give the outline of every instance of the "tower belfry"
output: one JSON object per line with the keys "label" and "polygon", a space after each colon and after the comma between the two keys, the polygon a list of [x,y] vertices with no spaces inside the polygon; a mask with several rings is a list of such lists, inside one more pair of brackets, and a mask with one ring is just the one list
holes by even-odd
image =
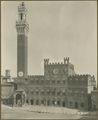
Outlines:
{"label": "tower belfry", "polygon": [[27,74],[28,62],[28,34],[29,26],[26,20],[27,10],[25,7],[25,5],[23,1],[18,7],[18,20],[16,22],[17,38],[17,76],[20,77],[26,77],[28,73]]}

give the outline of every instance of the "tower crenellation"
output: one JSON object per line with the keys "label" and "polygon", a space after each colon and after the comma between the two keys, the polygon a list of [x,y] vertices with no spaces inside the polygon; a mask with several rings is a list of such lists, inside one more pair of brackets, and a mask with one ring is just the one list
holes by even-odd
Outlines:
{"label": "tower crenellation", "polygon": [[64,62],[49,62],[49,59],[44,59],[44,64],[47,65],[64,65],[65,63],[65,65],[69,64],[69,57],[65,57],[67,58],[64,58]]}
{"label": "tower crenellation", "polygon": [[64,56],[64,64],[69,64],[69,57],[67,57],[65,58]]}
{"label": "tower crenellation", "polygon": [[48,65],[49,63],[49,59],[44,59],[44,65]]}

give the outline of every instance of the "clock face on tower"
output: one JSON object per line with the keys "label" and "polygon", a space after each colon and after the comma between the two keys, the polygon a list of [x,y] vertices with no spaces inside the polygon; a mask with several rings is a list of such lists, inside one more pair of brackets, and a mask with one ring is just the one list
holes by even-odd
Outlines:
{"label": "clock face on tower", "polygon": [[23,76],[23,72],[22,71],[18,73],[19,77],[22,77]]}

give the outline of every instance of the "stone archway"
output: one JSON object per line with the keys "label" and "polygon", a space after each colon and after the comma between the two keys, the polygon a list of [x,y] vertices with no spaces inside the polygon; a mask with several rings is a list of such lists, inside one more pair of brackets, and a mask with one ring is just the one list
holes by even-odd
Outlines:
{"label": "stone archway", "polygon": [[16,93],[14,95],[14,106],[19,106],[17,107],[21,106],[20,107],[26,103],[26,95],[24,91],[16,91]]}

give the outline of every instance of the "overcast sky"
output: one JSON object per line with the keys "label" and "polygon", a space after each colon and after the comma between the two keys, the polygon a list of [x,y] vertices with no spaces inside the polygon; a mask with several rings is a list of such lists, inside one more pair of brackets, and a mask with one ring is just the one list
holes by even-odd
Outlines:
{"label": "overcast sky", "polygon": [[[28,45],[28,74],[32,75],[37,74],[37,75],[45,73],[44,72],[44,63],[43,59],[45,58],[49,58],[51,62],[63,62],[63,58],[66,57],[70,57],[70,62],[75,65],[75,69],[76,73],[81,74],[86,74],[97,75],[97,5],[95,1],[84,1],[86,2],[81,1],[75,2],[77,1],[70,2],[72,1],[45,1],[47,2],[41,1],[42,2],[37,1],[35,2],[27,1],[29,2],[25,2],[26,7],[28,11],[27,18],[27,20],[29,24]],[[4,74],[5,69],[10,69],[11,71],[12,76],[16,76],[17,60],[17,34],[15,26],[16,21],[18,17],[18,11],[17,9],[18,5],[22,2],[12,1],[2,1],[1,4],[1,56],[2,74]]]}

